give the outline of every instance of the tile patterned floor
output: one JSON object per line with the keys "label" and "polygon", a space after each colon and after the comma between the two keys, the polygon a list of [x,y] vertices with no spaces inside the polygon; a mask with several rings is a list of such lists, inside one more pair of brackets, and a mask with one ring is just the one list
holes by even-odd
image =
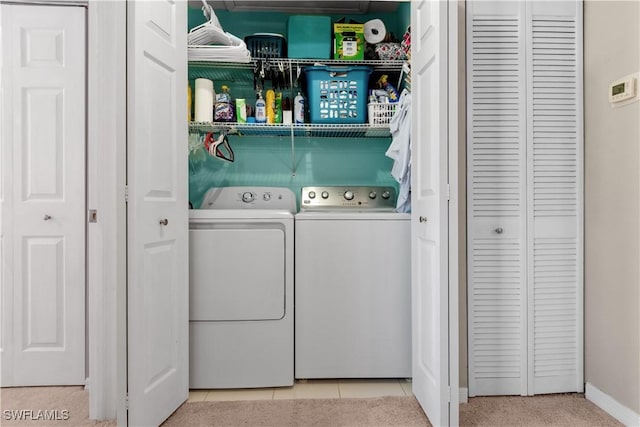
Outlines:
{"label": "tile patterned floor", "polygon": [[359,398],[389,396],[412,396],[410,380],[400,379],[333,379],[331,380],[308,380],[296,381],[292,387],[245,389],[208,390],[190,390],[188,402],[207,401],[259,400],[284,399],[336,398]]}

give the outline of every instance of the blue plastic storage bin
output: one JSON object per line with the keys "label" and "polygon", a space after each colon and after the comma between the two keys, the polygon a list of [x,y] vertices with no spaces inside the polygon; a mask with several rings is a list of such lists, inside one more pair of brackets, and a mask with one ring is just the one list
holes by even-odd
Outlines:
{"label": "blue plastic storage bin", "polygon": [[310,122],[316,124],[360,124],[366,122],[368,83],[370,75],[372,71],[371,67],[361,66],[334,67],[326,66],[311,66],[304,68],[307,82],[307,91],[310,116]]}
{"label": "blue plastic storage bin", "polygon": [[326,16],[294,15],[288,17],[287,28],[288,52],[288,57],[302,59],[306,58],[315,59],[331,59],[332,35],[331,18]]}

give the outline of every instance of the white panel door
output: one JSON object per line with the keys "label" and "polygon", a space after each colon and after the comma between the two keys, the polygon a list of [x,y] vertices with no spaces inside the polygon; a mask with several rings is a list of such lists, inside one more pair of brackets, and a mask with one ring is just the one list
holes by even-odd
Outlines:
{"label": "white panel door", "polygon": [[85,380],[85,101],[85,9],[80,7],[64,7],[2,4],[2,22],[2,247],[2,386],[52,385],[83,384]]}
{"label": "white panel door", "polygon": [[188,396],[188,235],[187,118],[183,107],[186,103],[187,61],[186,53],[187,5],[185,1],[134,1],[127,4],[128,39],[127,66],[128,94],[128,269],[128,367],[129,424],[136,426],[160,425]]}
{"label": "white panel door", "polygon": [[458,419],[457,399],[451,399],[450,394],[458,392],[458,383],[451,384],[450,379],[457,379],[457,375],[450,375],[450,370],[457,370],[457,362],[451,367],[450,360],[450,348],[457,352],[457,344],[450,343],[450,339],[457,343],[457,331],[449,328],[449,312],[452,308],[449,298],[449,256],[448,155],[448,35],[449,22],[448,1],[411,1],[412,59],[412,231],[412,356],[413,392],[433,425],[457,425]]}
{"label": "white panel door", "polygon": [[524,23],[525,3],[518,1],[476,1],[467,3],[467,102],[468,273],[469,395],[527,394],[527,346],[526,237],[526,105],[525,50]]}

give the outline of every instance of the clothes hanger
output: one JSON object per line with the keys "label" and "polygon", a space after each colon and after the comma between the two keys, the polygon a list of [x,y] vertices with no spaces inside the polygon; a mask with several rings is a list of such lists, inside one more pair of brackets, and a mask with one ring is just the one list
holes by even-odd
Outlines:
{"label": "clothes hanger", "polygon": [[204,143],[205,148],[211,156],[219,158],[226,161],[233,162],[235,156],[233,150],[230,145],[227,136],[225,132],[221,132],[219,137],[214,140],[214,134],[211,132],[206,135]]}

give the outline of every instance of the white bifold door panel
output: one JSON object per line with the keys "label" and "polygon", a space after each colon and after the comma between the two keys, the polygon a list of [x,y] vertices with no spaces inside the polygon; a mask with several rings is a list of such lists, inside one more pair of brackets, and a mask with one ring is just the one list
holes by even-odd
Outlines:
{"label": "white bifold door panel", "polygon": [[128,332],[128,425],[141,426],[160,425],[188,396],[188,202],[187,151],[185,147],[188,130],[184,107],[186,101],[187,61],[186,53],[187,5],[185,1],[136,1],[127,3],[127,59],[128,133],[127,140],[128,162]]}
{"label": "white bifold door panel", "polygon": [[582,5],[581,1],[537,2],[469,2],[467,9],[468,172],[469,396],[512,394],[527,395],[543,393],[582,391],[583,352],[582,303],[583,216],[582,53]]}
{"label": "white bifold door panel", "polygon": [[1,295],[1,386],[12,386],[85,384],[85,161],[86,139],[85,121],[86,99],[85,9],[81,7],[18,5],[1,4],[0,9],[2,34],[1,107],[2,117],[0,159],[1,176],[0,197],[2,206],[0,244],[2,263],[0,267]]}
{"label": "white bifold door panel", "polygon": [[451,324],[452,317],[458,318],[456,293],[450,293],[450,286],[458,288],[457,281],[450,282],[449,268],[450,244],[456,252],[456,238],[450,239],[450,227],[457,228],[457,223],[449,224],[449,177],[456,176],[457,170],[452,166],[457,160],[449,162],[449,144],[457,144],[456,140],[450,137],[450,115],[450,103],[455,104],[456,96],[449,97],[450,83],[449,54],[456,57],[456,42],[448,39],[455,31],[455,24],[450,32],[450,24],[457,22],[457,3],[438,1],[411,1],[411,23],[413,56],[412,71],[412,129],[411,136],[412,158],[412,225],[411,229],[412,273],[412,390],[433,426],[458,425],[458,369],[457,354],[458,331],[457,324]]}

